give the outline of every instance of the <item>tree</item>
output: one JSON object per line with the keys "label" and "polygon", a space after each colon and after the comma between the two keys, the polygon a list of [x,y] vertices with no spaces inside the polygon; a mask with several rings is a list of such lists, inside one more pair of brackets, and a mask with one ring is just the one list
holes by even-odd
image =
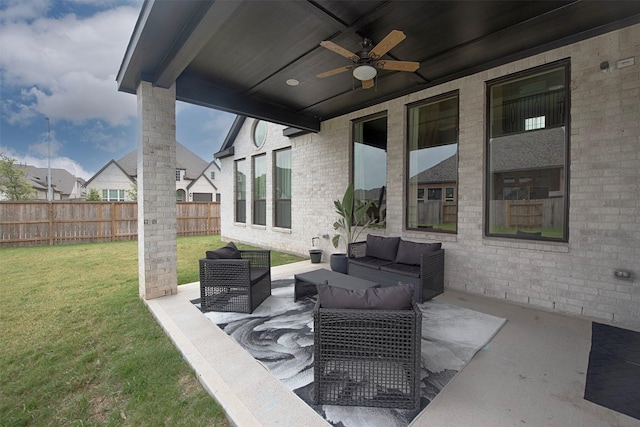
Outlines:
{"label": "tree", "polygon": [[86,200],[89,201],[101,201],[101,197],[99,192],[97,189],[93,188],[91,188],[88,193],[86,197]]}
{"label": "tree", "polygon": [[26,173],[25,170],[15,165],[16,160],[3,154],[0,154],[0,192],[7,200],[31,200],[36,198],[37,193],[30,183],[25,177]]}
{"label": "tree", "polygon": [[130,190],[126,190],[126,193],[129,199],[133,201],[137,201],[137,193],[138,195],[137,186],[137,182],[133,182],[131,185],[131,189]]}

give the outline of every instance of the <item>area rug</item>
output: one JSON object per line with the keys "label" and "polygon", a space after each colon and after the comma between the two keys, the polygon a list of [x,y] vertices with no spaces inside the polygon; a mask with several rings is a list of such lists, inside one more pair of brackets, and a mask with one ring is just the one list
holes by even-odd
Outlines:
{"label": "area rug", "polygon": [[[272,281],[272,296],[266,299],[252,314],[240,313],[206,312],[206,316],[228,334],[245,349],[273,375],[294,392],[332,425],[348,427],[364,426],[373,427],[406,427],[433,400],[476,353],[484,348],[507,320],[471,310],[432,300],[419,305],[423,314],[421,354],[422,369],[421,376],[421,402],[419,410],[401,410],[397,409],[326,405],[313,405],[313,309],[316,297],[306,297],[294,303],[293,298],[293,279]],[[193,303],[199,306],[199,301],[194,299]]]}
{"label": "area rug", "polygon": [[587,373],[584,399],[640,420],[640,333],[625,329],[593,322],[592,327],[592,342]]}

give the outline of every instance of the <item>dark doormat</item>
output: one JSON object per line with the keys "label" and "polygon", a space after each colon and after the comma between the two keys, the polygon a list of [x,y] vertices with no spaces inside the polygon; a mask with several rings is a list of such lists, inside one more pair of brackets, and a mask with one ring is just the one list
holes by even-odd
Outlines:
{"label": "dark doormat", "polygon": [[592,402],[640,420],[640,333],[633,331],[593,322],[592,327],[592,343],[587,374],[584,398]]}

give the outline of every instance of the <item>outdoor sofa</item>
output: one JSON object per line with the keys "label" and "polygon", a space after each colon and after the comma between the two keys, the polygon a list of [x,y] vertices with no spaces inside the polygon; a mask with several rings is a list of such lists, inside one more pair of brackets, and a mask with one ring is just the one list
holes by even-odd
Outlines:
{"label": "outdoor sofa", "polygon": [[408,283],[414,285],[414,301],[421,303],[444,292],[444,258],[445,252],[440,243],[424,243],[407,241],[397,237],[388,237],[368,235],[366,241],[358,242],[349,244],[347,253],[348,261],[347,274],[387,286]]}
{"label": "outdoor sofa", "polygon": [[206,251],[206,258],[200,260],[201,311],[237,312],[252,313],[271,293],[270,250],[238,250],[231,241],[227,246],[213,251]]}

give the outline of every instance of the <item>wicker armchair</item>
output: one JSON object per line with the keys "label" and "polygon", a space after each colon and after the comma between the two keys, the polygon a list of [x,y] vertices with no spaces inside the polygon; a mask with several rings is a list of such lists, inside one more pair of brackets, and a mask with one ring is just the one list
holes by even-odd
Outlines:
{"label": "wicker armchair", "polygon": [[270,251],[260,250],[240,250],[241,259],[200,259],[201,311],[241,312],[252,313],[271,293],[270,255]]}
{"label": "wicker armchair", "polygon": [[314,312],[314,404],[345,405],[402,408],[407,409],[418,409],[420,404],[420,366],[422,315],[415,302],[410,310],[327,309],[321,307],[317,302]]}

